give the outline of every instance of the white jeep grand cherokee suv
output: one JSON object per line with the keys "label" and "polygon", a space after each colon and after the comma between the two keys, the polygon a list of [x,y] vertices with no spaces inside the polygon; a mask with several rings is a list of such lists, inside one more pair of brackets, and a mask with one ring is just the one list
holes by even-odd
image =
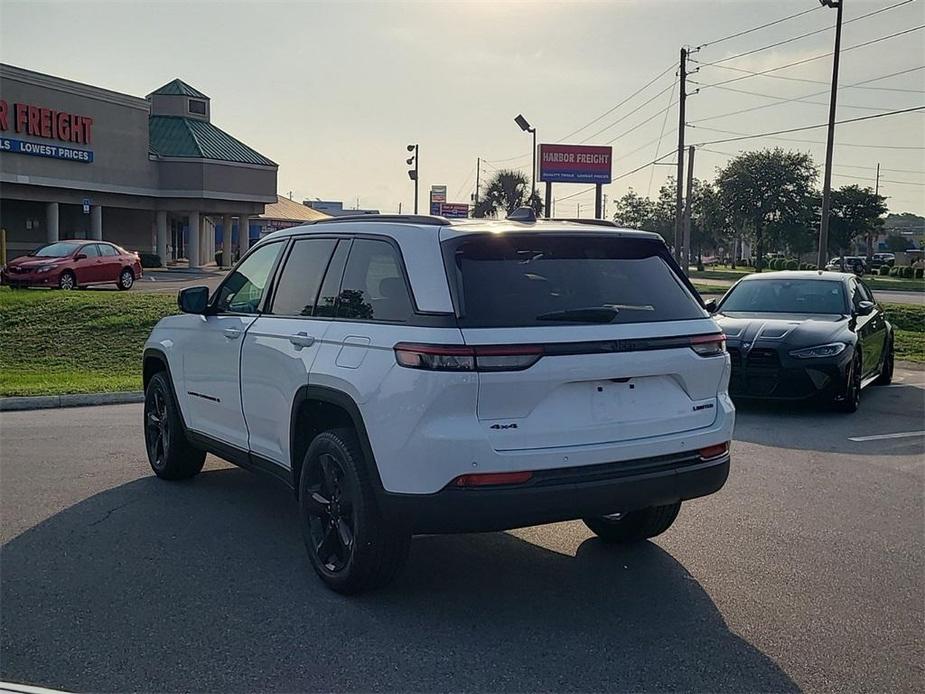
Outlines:
{"label": "white jeep grand cherokee suv", "polygon": [[162,319],[144,348],[144,431],[149,462],[158,476],[176,481],[197,474],[207,451],[241,466],[270,473],[296,490],[303,536],[314,568],[329,588],[349,594],[387,583],[404,563],[412,534],[493,531],[581,518],[605,542],[634,542],[665,532],[677,516],[682,501],[719,491],[728,476],[734,409],[726,391],[731,367],[722,335],[659,236],[599,222],[542,220],[525,213],[520,219],[451,221],[422,215],[339,218],[274,232],[255,245],[210,297],[207,287],[184,288],[177,299],[183,314]]}

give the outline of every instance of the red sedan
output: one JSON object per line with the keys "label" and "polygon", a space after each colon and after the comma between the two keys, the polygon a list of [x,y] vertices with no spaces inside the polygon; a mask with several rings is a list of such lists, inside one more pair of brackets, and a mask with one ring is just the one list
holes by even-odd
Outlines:
{"label": "red sedan", "polygon": [[143,273],[138,256],[108,242],[72,240],[53,243],[42,247],[24,256],[13,259],[0,272],[0,282],[13,288],[36,286],[41,287],[55,287],[68,290],[86,286],[115,283],[120,290],[128,290]]}

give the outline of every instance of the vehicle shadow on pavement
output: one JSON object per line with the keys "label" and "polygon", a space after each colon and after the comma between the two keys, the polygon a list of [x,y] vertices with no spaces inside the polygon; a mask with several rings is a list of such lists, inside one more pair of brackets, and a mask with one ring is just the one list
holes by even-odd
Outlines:
{"label": "vehicle shadow on pavement", "polygon": [[826,403],[803,403],[759,401],[735,401],[737,413],[734,440],[782,448],[878,456],[909,455],[916,451],[925,452],[922,439],[910,438],[861,442],[853,442],[850,438],[890,433],[922,430],[922,422],[925,418],[925,399],[922,388],[912,386],[896,387],[883,387],[871,386],[863,390],[860,406],[857,412],[849,414],[836,411]]}
{"label": "vehicle shadow on pavement", "polygon": [[[312,572],[300,539],[292,494],[271,482],[231,468],[208,471],[186,484],[143,478],[86,499],[9,541],[2,549],[0,678],[73,690],[140,691],[332,691],[437,690],[502,691],[679,690],[693,691],[796,690],[796,684],[764,654],[731,631],[707,593],[679,562],[653,542],[625,550],[585,538],[571,557],[505,533],[415,538],[406,571],[388,589],[349,599],[325,590]],[[588,537],[583,526],[554,526],[570,538]]]}

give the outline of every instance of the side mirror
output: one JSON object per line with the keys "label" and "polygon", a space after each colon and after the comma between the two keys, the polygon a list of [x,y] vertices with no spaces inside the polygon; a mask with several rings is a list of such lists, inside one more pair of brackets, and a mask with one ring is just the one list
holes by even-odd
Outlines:
{"label": "side mirror", "polygon": [[74,257],[75,260],[82,260],[87,258],[88,256],[84,253],[77,253]]}
{"label": "side mirror", "polygon": [[860,316],[865,316],[871,314],[874,310],[877,305],[873,302],[867,301],[861,301],[858,305],[856,310],[856,314]]}
{"label": "side mirror", "polygon": [[704,302],[704,307],[708,312],[712,314],[716,312],[717,308],[717,302],[715,298],[712,298]]}
{"label": "side mirror", "polygon": [[206,286],[194,286],[180,290],[177,301],[179,309],[184,313],[203,315],[208,308],[209,294],[209,288]]}

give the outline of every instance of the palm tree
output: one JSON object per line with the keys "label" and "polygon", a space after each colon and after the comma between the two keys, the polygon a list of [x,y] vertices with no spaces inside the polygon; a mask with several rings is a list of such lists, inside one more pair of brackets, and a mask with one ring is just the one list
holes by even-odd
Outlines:
{"label": "palm tree", "polygon": [[491,217],[506,216],[518,208],[526,206],[531,207],[537,216],[542,215],[543,203],[539,195],[531,192],[528,178],[521,171],[509,170],[500,170],[485,185],[479,195],[479,200],[474,210],[473,217]]}

